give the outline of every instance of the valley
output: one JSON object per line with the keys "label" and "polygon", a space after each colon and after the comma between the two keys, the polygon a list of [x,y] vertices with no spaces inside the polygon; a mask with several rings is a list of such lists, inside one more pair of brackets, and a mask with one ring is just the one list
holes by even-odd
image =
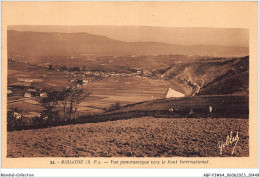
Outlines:
{"label": "valley", "polygon": [[[247,45],[227,46],[217,40],[217,45],[210,44],[193,44],[188,42],[176,44],[161,41],[124,41],[118,38],[112,39],[113,33],[105,31],[109,36],[89,33],[90,28],[84,27],[85,31],[70,32],[61,30],[60,32],[45,29],[38,31],[33,26],[29,32],[23,28],[14,27],[6,33],[8,37],[7,94],[7,140],[8,150],[7,154],[9,158],[28,157],[171,157],[177,156],[182,157],[245,157],[249,156],[249,49]],[[231,154],[231,148],[227,148],[223,154],[219,153],[218,142],[231,132],[239,134],[240,139],[235,154]],[[121,34],[122,38],[130,38]],[[227,43],[234,43],[235,40]]]}

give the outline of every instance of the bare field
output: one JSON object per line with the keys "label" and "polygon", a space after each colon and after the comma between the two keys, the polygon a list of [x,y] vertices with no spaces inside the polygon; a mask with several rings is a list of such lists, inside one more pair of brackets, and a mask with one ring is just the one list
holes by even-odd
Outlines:
{"label": "bare field", "polygon": [[103,112],[103,109],[108,108],[112,105],[116,103],[120,103],[120,105],[134,104],[134,103],[152,100],[163,98],[166,91],[167,91],[167,87],[165,83],[161,80],[142,78],[144,77],[110,77],[112,78],[107,78],[96,82],[87,86],[91,93],[90,97],[93,97],[93,100],[89,100],[87,97],[85,101],[81,103],[79,108],[80,114],[78,115],[85,115],[91,112],[98,113]]}
{"label": "bare field", "polygon": [[[111,121],[99,123],[92,123],[63,126],[34,130],[28,130],[8,132],[7,145],[8,143],[8,157],[172,157],[176,156],[187,157],[206,157],[229,156],[236,156],[240,157],[249,156],[249,141],[248,128],[249,126],[248,119],[230,119],[220,118],[216,119],[188,118],[170,119],[162,118],[145,117],[126,120]],[[220,140],[226,141],[226,137],[230,134],[231,130],[234,133],[238,132],[239,140],[237,144],[233,155],[230,154],[235,145],[224,147],[222,156],[217,145]]]}

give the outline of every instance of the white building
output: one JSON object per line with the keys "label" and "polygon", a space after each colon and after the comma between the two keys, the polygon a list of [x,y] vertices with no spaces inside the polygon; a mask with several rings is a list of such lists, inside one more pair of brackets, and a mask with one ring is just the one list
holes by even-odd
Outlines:
{"label": "white building", "polygon": [[179,97],[183,97],[186,96],[182,93],[177,91],[170,88],[169,88],[166,94],[165,98]]}
{"label": "white building", "polygon": [[24,97],[29,98],[31,97],[31,93],[26,93],[25,92]]}
{"label": "white building", "polygon": [[37,90],[33,88],[29,88],[28,90],[27,88],[27,91],[32,92],[36,92]]}
{"label": "white building", "polygon": [[13,113],[14,118],[18,120],[21,119],[21,114],[16,112]]}
{"label": "white building", "polygon": [[32,83],[34,81],[31,79],[25,79],[25,82],[28,83]]}
{"label": "white building", "polygon": [[87,80],[83,80],[83,84],[84,86],[88,84],[90,82]]}
{"label": "white building", "polygon": [[40,97],[47,97],[48,96],[47,93],[43,92],[44,93],[40,93]]}

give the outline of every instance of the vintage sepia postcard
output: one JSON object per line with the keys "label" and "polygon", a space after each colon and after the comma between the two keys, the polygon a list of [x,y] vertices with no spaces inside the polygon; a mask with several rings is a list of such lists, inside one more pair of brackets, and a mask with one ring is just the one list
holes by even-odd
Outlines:
{"label": "vintage sepia postcard", "polygon": [[1,114],[2,152],[2,168],[256,168],[258,164],[258,114],[257,110],[258,86],[257,72],[258,68],[258,6],[257,2],[2,2],[2,110]]}

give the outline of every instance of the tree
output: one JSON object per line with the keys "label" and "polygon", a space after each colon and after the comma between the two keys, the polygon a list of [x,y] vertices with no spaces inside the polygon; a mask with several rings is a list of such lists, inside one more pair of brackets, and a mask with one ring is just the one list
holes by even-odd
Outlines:
{"label": "tree", "polygon": [[61,71],[66,71],[67,69],[68,68],[64,65],[61,69]]}
{"label": "tree", "polygon": [[14,130],[14,129],[16,125],[16,120],[14,116],[13,111],[8,111],[7,114],[7,130],[10,131]]}
{"label": "tree", "polygon": [[115,102],[117,103],[111,105],[107,110],[107,111],[111,111],[118,110],[121,108],[121,104],[119,102]]}
{"label": "tree", "polygon": [[62,92],[61,97],[60,97],[63,110],[65,120],[66,119],[67,121],[67,119],[71,121],[71,120],[75,120],[77,117],[77,112],[79,104],[91,93],[88,93],[83,89],[80,87],[75,86],[71,86],[69,87],[68,87]]}
{"label": "tree", "polygon": [[78,67],[74,67],[69,70],[76,71],[80,71],[80,68]]}
{"label": "tree", "polygon": [[54,91],[50,93],[49,93],[47,97],[42,99],[42,104],[45,109],[43,110],[41,114],[41,118],[47,122],[47,124],[51,124],[52,123],[56,120],[58,120],[57,115],[57,111],[54,110],[58,107],[60,94],[59,93],[58,91]]}
{"label": "tree", "polygon": [[76,84],[83,85],[83,80],[79,79],[75,82],[78,83]]}
{"label": "tree", "polygon": [[68,88],[64,89],[60,94],[60,102],[63,112],[63,120],[66,122],[68,118],[67,113],[68,112],[67,109],[69,102],[67,98],[70,93],[70,89]]}
{"label": "tree", "polygon": [[10,131],[11,131],[17,128],[21,123],[20,121],[22,117],[18,109],[17,108],[13,108],[12,110],[7,112],[7,130]]}
{"label": "tree", "polygon": [[36,126],[36,128],[40,127],[44,122],[43,117],[42,117],[36,116],[38,117],[34,117],[32,120],[33,126]]}
{"label": "tree", "polygon": [[77,117],[77,112],[79,104],[88,96],[89,96],[90,93],[86,93],[84,90],[77,87],[76,88],[74,87],[72,91],[73,92],[72,97],[73,95],[74,105],[73,103],[74,107],[74,112],[73,110],[74,118],[72,119],[76,119]]}
{"label": "tree", "polygon": [[70,122],[76,119],[77,117],[77,113],[79,105],[90,93],[87,93],[85,89],[83,88],[78,86],[76,81],[72,85],[65,88],[61,91],[55,91],[51,93],[48,94],[48,97],[42,99],[42,104],[45,109],[42,112],[40,118],[45,121],[48,125],[57,124],[61,122]]}

